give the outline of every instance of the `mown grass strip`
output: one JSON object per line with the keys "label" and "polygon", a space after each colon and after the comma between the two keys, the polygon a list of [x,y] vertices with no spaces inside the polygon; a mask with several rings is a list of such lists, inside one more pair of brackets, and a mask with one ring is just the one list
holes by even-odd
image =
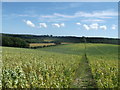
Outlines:
{"label": "mown grass strip", "polygon": [[97,88],[97,86],[95,80],[94,81],[93,77],[90,66],[89,65],[89,64],[86,54],[84,55],[83,56],[80,63],[78,69],[77,67],[76,71],[73,82],[71,83],[72,87],[77,88]]}

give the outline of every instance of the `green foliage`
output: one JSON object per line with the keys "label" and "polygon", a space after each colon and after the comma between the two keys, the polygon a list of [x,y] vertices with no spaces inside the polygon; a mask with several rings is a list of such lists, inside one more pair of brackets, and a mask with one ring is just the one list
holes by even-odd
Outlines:
{"label": "green foliage", "polygon": [[22,39],[14,37],[11,37],[6,36],[2,37],[2,46],[6,46],[15,47],[20,47],[25,48],[23,47],[28,47],[29,45],[27,42]]}
{"label": "green foliage", "polygon": [[[31,88],[35,87],[42,88],[67,88],[71,86],[71,82],[73,79],[74,74],[77,67],[80,61],[80,59],[82,55],[73,55],[58,53],[51,52],[51,53],[47,51],[42,51],[38,49],[34,50],[28,49],[10,48],[3,47],[3,61],[4,65],[3,70],[3,77],[2,84],[4,88],[19,88],[17,87],[26,88]],[[82,46],[81,44],[81,50],[82,48],[83,44]],[[21,72],[20,74],[18,73]],[[14,72],[14,76],[13,74]],[[60,51],[60,48],[59,49]]]}
{"label": "green foliage", "polygon": [[118,46],[114,45],[98,44],[87,44],[87,55],[89,59],[90,64],[94,78],[96,81],[99,88],[117,88],[118,86]]}
{"label": "green foliage", "polygon": [[[81,59],[84,54],[84,44],[72,44],[70,45],[61,45],[53,47],[42,48],[38,49],[29,49],[13,48],[3,47],[3,66],[4,64],[2,71],[3,75],[2,84],[4,88],[53,88],[71,88],[71,82],[73,81],[76,70],[81,62]],[[87,51],[87,55],[92,71],[92,73],[96,82],[97,82],[98,88],[112,88],[117,87],[118,81],[118,66],[117,68],[118,62],[118,58],[117,45],[97,44],[87,44],[86,46],[87,48],[86,53]],[[79,69],[82,70],[84,69]],[[85,71],[80,71],[83,72]]]}
{"label": "green foliage", "polygon": [[54,41],[55,45],[60,45],[62,43],[59,41]]}

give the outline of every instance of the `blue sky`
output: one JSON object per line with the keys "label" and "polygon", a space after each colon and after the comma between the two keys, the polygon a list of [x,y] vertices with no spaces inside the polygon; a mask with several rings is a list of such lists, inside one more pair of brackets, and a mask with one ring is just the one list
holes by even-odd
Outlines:
{"label": "blue sky", "polygon": [[2,32],[4,33],[8,33],[27,34],[45,35],[64,36],[89,36],[94,37],[92,36],[99,37],[118,37],[118,13],[118,3],[116,2],[75,2],[77,3],[69,2],[33,2],[35,3],[31,2],[3,2],[2,5],[2,17],[3,15],[2,22]]}

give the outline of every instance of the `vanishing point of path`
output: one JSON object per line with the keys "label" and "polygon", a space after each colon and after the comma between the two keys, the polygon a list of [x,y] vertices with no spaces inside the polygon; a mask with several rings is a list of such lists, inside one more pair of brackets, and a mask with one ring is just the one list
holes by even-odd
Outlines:
{"label": "vanishing point of path", "polygon": [[80,61],[78,68],[76,70],[73,82],[71,84],[72,87],[75,88],[97,88],[97,86],[96,82],[93,77],[90,65],[89,66],[89,62],[86,54],[86,43],[85,46],[85,52],[81,60]]}

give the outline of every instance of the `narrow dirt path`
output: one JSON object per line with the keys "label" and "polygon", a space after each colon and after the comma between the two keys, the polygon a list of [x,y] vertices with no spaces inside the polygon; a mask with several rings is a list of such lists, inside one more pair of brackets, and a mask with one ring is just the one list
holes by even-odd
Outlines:
{"label": "narrow dirt path", "polygon": [[80,62],[79,66],[76,70],[76,71],[75,75],[74,80],[71,85],[72,85],[73,88],[97,88],[97,86],[95,80],[94,81],[93,77],[90,66],[89,65],[89,64],[86,54],[84,55],[83,56]]}

